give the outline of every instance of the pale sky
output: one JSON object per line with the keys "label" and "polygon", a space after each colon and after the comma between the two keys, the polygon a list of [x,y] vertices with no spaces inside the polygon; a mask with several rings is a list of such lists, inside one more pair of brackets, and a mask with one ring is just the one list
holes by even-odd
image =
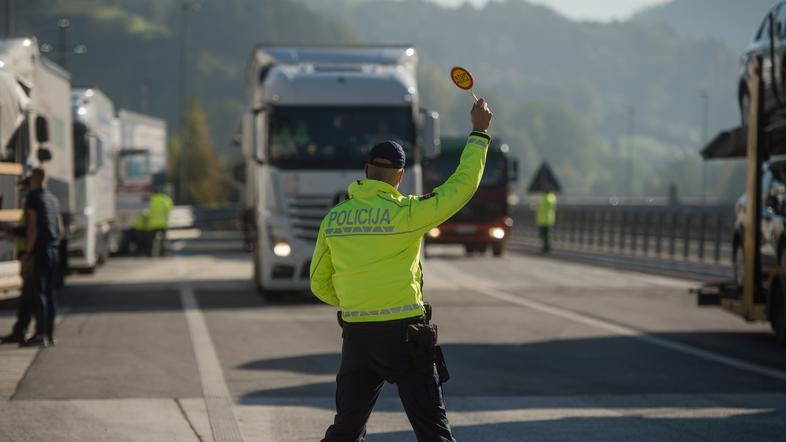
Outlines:
{"label": "pale sky", "polygon": [[[572,19],[583,20],[608,21],[619,19],[625,19],[634,13],[647,6],[665,3],[671,0],[525,0],[531,3],[536,3],[545,5]],[[478,6],[483,5],[491,0],[429,0],[431,1],[445,5],[453,6],[469,2]]]}

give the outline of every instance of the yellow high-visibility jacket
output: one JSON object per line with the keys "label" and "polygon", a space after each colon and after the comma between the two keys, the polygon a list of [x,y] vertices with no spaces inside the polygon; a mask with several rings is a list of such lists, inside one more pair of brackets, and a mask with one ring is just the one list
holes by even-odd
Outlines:
{"label": "yellow high-visibility jacket", "polygon": [[150,203],[148,225],[149,230],[167,229],[168,225],[169,216],[173,206],[173,203],[170,197],[163,193],[155,193],[151,196]]}
{"label": "yellow high-visibility jacket", "polygon": [[381,181],[366,179],[352,183],[348,189],[349,198],[331,209],[322,221],[310,268],[311,290],[322,301],[340,308],[344,320],[348,322],[379,322],[423,315],[422,272],[420,261],[422,238],[425,233],[447,220],[467,203],[478,188],[485,165],[490,137],[483,133],[473,132],[469,137],[456,170],[444,183],[426,196],[403,196],[393,186]]}
{"label": "yellow high-visibility jacket", "polygon": [[542,198],[537,208],[536,219],[537,226],[542,227],[550,227],[554,225],[556,221],[556,205],[557,201],[556,196],[553,192],[547,192]]}
{"label": "yellow high-visibility jacket", "polygon": [[132,224],[133,229],[144,231],[150,231],[167,229],[169,216],[173,206],[173,203],[170,197],[162,193],[154,193],[150,198],[149,204],[148,208],[142,211]]}

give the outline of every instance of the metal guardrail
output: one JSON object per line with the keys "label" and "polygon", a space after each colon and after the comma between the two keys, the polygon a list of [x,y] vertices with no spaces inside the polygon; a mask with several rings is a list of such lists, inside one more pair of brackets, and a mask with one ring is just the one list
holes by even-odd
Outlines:
{"label": "metal guardrail", "polygon": [[[632,205],[622,206],[600,205],[563,205],[558,206],[557,222],[552,231],[551,239],[554,247],[650,257],[673,260],[727,264],[732,261],[732,236],[735,219],[732,204],[699,206],[695,205]],[[536,239],[539,235],[533,207],[521,206],[513,210],[514,225],[511,239],[523,238]]]}
{"label": "metal guardrail", "polygon": [[197,227],[208,227],[218,225],[239,224],[240,218],[240,208],[235,206],[215,207],[189,206],[175,206],[170,214],[169,221],[169,228],[173,229]]}

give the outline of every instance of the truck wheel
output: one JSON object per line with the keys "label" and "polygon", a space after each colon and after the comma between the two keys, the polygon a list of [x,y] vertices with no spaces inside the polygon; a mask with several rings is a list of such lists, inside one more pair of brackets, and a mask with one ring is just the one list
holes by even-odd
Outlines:
{"label": "truck wheel", "polygon": [[492,245],[492,250],[493,256],[498,257],[502,256],[504,252],[504,245],[501,243],[495,243],[493,244]]}
{"label": "truck wheel", "polygon": [[732,265],[734,276],[734,280],[739,287],[743,287],[744,281],[744,254],[740,242],[735,240],[733,245],[732,254]]}
{"label": "truck wheel", "polygon": [[264,288],[261,283],[261,277],[259,269],[260,265],[259,248],[258,244],[255,242],[252,247],[253,263],[253,274],[254,284],[258,293],[264,296]]}
{"label": "truck wheel", "polygon": [[464,246],[465,250],[465,254],[469,256],[470,255],[475,252],[475,248],[474,246],[469,244],[465,244]]}

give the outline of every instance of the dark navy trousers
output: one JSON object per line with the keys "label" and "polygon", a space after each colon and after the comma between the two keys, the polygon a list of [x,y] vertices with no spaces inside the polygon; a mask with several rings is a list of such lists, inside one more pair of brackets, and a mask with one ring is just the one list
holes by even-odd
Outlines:
{"label": "dark navy trousers", "polygon": [[59,249],[56,247],[49,247],[35,253],[35,263],[33,275],[33,283],[37,298],[36,332],[40,335],[51,337],[54,335],[54,327],[56,312],[55,287],[56,273],[59,267]]}
{"label": "dark navy trousers", "polygon": [[430,375],[416,373],[405,340],[406,326],[422,318],[372,323],[344,324],[341,364],[337,377],[336,414],[333,424],[327,430],[323,442],[364,442],[367,421],[386,381],[397,386],[400,399],[419,442],[455,442],[448,421],[436,370]]}

